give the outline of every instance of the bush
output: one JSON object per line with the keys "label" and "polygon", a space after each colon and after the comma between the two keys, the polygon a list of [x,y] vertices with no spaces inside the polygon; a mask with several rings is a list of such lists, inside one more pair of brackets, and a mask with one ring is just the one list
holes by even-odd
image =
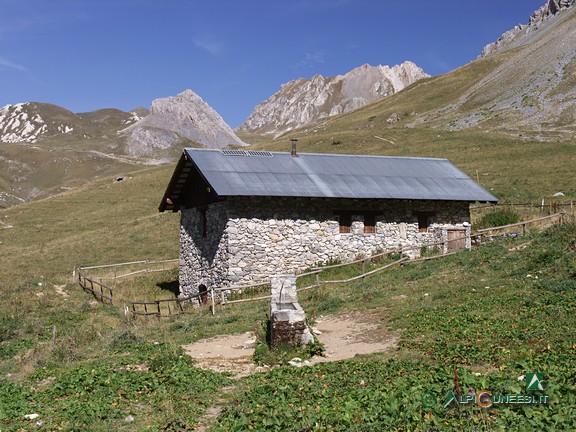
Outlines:
{"label": "bush", "polygon": [[485,214],[477,223],[476,229],[479,229],[502,226],[516,223],[520,221],[520,216],[516,213],[510,210],[498,210]]}

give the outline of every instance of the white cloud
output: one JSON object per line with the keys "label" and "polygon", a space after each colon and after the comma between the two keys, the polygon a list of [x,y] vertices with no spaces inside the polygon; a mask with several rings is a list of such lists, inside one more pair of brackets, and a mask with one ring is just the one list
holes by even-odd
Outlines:
{"label": "white cloud", "polygon": [[224,46],[222,43],[207,39],[202,39],[198,38],[193,41],[196,46],[208,52],[213,55],[218,55],[223,52]]}
{"label": "white cloud", "polygon": [[4,68],[17,70],[26,72],[27,70],[28,69],[23,66],[15,63],[1,56],[0,57],[0,68]]}
{"label": "white cloud", "polygon": [[325,64],[325,57],[323,52],[310,52],[305,54],[304,59],[298,61],[294,67],[296,69],[313,67],[319,64]]}

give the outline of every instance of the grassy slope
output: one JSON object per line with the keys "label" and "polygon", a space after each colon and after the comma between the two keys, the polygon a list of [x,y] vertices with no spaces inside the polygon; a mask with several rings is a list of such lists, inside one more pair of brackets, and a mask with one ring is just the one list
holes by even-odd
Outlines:
{"label": "grassy slope", "polygon": [[63,273],[70,273],[75,265],[129,261],[137,257],[155,259],[176,257],[178,250],[178,231],[179,215],[158,212],[157,207],[171,173],[171,167],[162,167],[127,174],[128,179],[122,182],[115,182],[108,178],[84,187],[27,205],[19,206],[4,210],[0,214],[3,221],[14,226],[1,232],[3,270],[1,276],[4,283],[10,286],[24,278],[37,277],[62,278]]}
{"label": "grassy slope", "polygon": [[[385,355],[300,370],[282,368],[241,381],[215,430],[246,430],[250,425],[261,430],[299,430],[315,424],[327,430],[371,430],[393,426],[417,430],[474,427],[480,430],[509,429],[520,422],[529,426],[568,430],[574,426],[574,340],[566,337],[575,326],[574,269],[576,265],[575,224],[537,237],[494,244],[439,261],[412,265],[345,286],[328,287],[302,295],[303,308],[318,315],[357,309],[377,308],[383,328],[404,329],[400,350]],[[15,227],[2,232],[2,301],[0,336],[0,419],[8,431],[33,425],[22,416],[37,411],[45,422],[43,430],[131,430],[160,429],[185,430],[192,427],[205,407],[217,397],[219,387],[228,383],[226,377],[196,370],[179,352],[178,345],[216,334],[251,330],[261,325],[267,311],[267,303],[234,305],[212,317],[205,311],[167,321],[127,321],[119,308],[95,304],[73,283],[66,285],[67,298],[55,293],[54,285],[66,283],[71,266],[78,263],[104,263],[143,258],[170,258],[176,255],[178,215],[156,213],[157,197],[170,171],[158,168],[136,175],[125,183],[100,182],[89,188],[2,212]],[[545,373],[551,403],[546,407],[508,407],[496,410],[463,409],[463,414],[437,407],[422,411],[421,398],[429,390],[439,399],[450,389],[456,364],[462,385],[523,394],[517,376],[533,371]],[[164,274],[153,283],[174,281],[176,272]],[[58,331],[53,347],[51,341],[54,325]],[[135,423],[123,422],[128,415],[133,415]]]}

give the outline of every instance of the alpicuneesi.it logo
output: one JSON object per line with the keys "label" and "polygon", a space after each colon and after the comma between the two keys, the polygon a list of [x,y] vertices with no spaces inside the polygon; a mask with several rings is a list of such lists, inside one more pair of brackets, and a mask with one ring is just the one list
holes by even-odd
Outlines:
{"label": "alpicuneesi.it logo", "polygon": [[[452,390],[447,393],[441,401],[439,401],[434,392],[426,392],[422,398],[422,406],[426,409],[430,409],[435,407],[441,402],[442,406],[446,408],[459,405],[476,405],[486,408],[499,405],[539,405],[548,403],[548,396],[542,393],[510,394],[503,392],[493,392],[489,390],[482,390],[477,392],[473,387],[470,387],[466,394],[460,394]],[[542,373],[527,373],[526,376],[519,377],[519,380],[526,380],[526,392],[544,391],[544,382]]]}

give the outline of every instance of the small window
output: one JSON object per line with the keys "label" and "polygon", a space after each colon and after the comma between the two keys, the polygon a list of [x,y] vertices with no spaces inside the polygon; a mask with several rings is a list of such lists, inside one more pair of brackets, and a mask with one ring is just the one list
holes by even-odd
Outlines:
{"label": "small window", "polygon": [[207,217],[207,213],[206,209],[200,209],[201,223],[201,233],[202,237],[207,237],[208,225]]}
{"label": "small window", "polygon": [[373,213],[366,213],[364,216],[364,233],[371,234],[376,233],[376,215]]}
{"label": "small window", "polygon": [[347,213],[343,212],[338,215],[339,217],[339,232],[342,233],[350,233],[351,231],[351,213]]}

